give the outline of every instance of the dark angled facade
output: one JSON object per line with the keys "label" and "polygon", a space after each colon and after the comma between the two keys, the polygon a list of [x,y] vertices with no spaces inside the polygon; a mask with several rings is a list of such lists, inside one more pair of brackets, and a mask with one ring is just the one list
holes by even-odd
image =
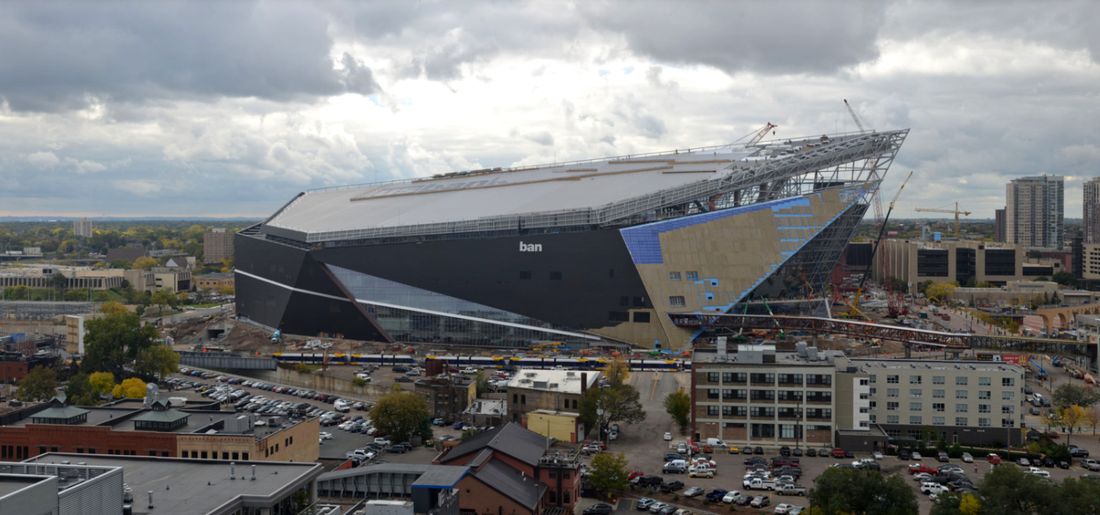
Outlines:
{"label": "dark angled facade", "polygon": [[885,172],[908,132],[902,130],[612,158],[537,167],[462,172],[415,180],[303,192],[264,222],[240,232],[235,238],[237,311],[240,317],[292,334],[335,335],[364,340],[522,346],[541,341],[583,342],[613,341],[642,346],[681,347],[691,342],[693,331],[673,325],[669,313],[722,313],[749,299],[794,297],[823,291],[831,271],[878,185],[876,178]]}

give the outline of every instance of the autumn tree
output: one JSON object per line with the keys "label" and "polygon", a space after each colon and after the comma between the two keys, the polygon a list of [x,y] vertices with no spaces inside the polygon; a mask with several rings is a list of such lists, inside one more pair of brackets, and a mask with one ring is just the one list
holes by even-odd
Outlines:
{"label": "autumn tree", "polygon": [[88,375],[88,381],[94,392],[98,396],[105,396],[111,394],[115,386],[115,382],[114,375],[110,372],[103,371],[99,372],[94,372]]}
{"label": "autumn tree", "polygon": [[616,359],[610,360],[601,372],[608,381],[608,385],[615,386],[624,385],[628,381],[630,373],[629,366],[623,359]]}
{"label": "autumn tree", "polygon": [[1084,417],[1084,421],[1092,430],[1092,432],[1095,436],[1097,426],[1100,425],[1100,406],[1096,405],[1091,405],[1085,412]]}
{"label": "autumn tree", "polygon": [[146,256],[141,256],[134,260],[131,266],[135,269],[147,270],[157,266],[159,266],[159,261],[154,258]]}
{"label": "autumn tree", "polygon": [[934,302],[942,302],[950,298],[954,293],[956,289],[956,285],[952,282],[942,281],[934,282],[927,287],[925,294],[929,301]]}
{"label": "autumn tree", "polygon": [[144,398],[146,391],[146,383],[138,377],[131,377],[124,380],[113,388],[112,395],[116,398]]}
{"label": "autumn tree", "polygon": [[55,372],[52,368],[43,367],[39,366],[34,368],[18,382],[17,398],[26,401],[41,401],[50,399],[56,395],[57,383]]}
{"label": "autumn tree", "polygon": [[678,425],[681,433],[685,432],[688,426],[691,407],[691,400],[689,395],[681,389],[669,394],[664,401],[666,411]]}
{"label": "autumn tree", "polygon": [[1079,405],[1074,404],[1063,408],[1059,410],[1060,419],[1064,427],[1068,428],[1067,441],[1067,446],[1071,436],[1074,431],[1086,417],[1086,410]]}

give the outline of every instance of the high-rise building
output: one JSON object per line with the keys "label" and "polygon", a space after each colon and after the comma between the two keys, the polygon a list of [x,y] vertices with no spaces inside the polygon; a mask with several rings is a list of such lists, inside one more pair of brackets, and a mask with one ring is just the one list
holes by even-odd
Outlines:
{"label": "high-rise building", "polygon": [[92,224],[90,220],[86,218],[81,218],[73,221],[73,231],[76,237],[87,238],[93,236]]}
{"label": "high-rise building", "polygon": [[1041,175],[1033,177],[1025,177],[1011,181],[1006,187],[1006,242],[1021,245],[1025,247],[1062,248],[1064,237],[1064,180],[1062,176]]}
{"label": "high-rise building", "polygon": [[224,259],[233,259],[234,252],[233,243],[233,233],[228,231],[224,228],[214,228],[204,233],[204,239],[203,237],[204,250],[203,262],[207,264],[219,263]]}
{"label": "high-rise building", "polygon": [[1001,243],[1005,242],[1006,234],[1006,209],[1003,208],[995,210],[994,241]]}
{"label": "high-rise building", "polygon": [[1083,206],[1084,235],[1084,243],[1091,244],[1100,243],[1100,177],[1095,177],[1084,183],[1083,189],[1084,193]]}

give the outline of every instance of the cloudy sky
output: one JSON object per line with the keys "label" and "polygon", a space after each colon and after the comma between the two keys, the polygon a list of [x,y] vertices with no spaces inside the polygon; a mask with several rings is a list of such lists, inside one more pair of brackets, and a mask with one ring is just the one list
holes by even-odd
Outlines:
{"label": "cloudy sky", "polygon": [[912,216],[914,206],[948,207],[956,200],[983,218],[1003,204],[1006,179],[1044,172],[1066,176],[1066,217],[1081,217],[1081,180],[1100,173],[1100,9],[1097,2],[685,2],[460,2],[404,1],[359,3],[278,1],[2,2],[0,12],[0,215],[175,216],[265,216],[303,189],[416,176],[461,169],[526,164],[733,142],[768,121],[778,124],[777,136],[790,137],[856,129],[841,100],[849,99],[867,125],[877,129],[912,128],[884,188],[891,197],[905,169],[915,171],[914,182],[898,203],[899,216]]}

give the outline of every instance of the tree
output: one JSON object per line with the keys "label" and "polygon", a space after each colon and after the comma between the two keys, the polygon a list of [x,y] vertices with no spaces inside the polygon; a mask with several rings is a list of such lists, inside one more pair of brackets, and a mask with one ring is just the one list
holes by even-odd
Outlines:
{"label": "tree", "polygon": [[98,396],[103,396],[111,394],[115,386],[114,376],[111,372],[107,372],[94,372],[88,375],[88,380],[94,392]]}
{"label": "tree", "polygon": [[34,368],[18,382],[18,390],[16,396],[20,399],[26,401],[39,401],[48,400],[54,397],[58,386],[54,370],[50,368],[38,366]]}
{"label": "tree", "polygon": [[979,493],[984,502],[983,509],[984,513],[1005,514],[1020,514],[1043,513],[1051,504],[1053,493],[1053,485],[1014,466],[997,466],[983,478],[979,486]]}
{"label": "tree", "polygon": [[1052,404],[1059,409],[1073,405],[1086,406],[1090,406],[1100,400],[1095,392],[1082,386],[1071,383],[1064,383],[1056,388],[1053,394]]}
{"label": "tree", "polygon": [[[639,400],[640,396],[637,390],[629,384],[621,384],[617,386],[610,385],[606,387],[589,389],[582,399],[580,405],[581,419],[586,428],[597,428],[601,434],[607,424],[621,422],[630,424],[640,422],[645,419],[646,415]],[[603,416],[597,414],[602,408]]]}
{"label": "tree", "polygon": [[624,360],[616,358],[609,362],[603,370],[603,376],[607,379],[610,386],[620,386],[626,384],[630,373],[628,364]]}
{"label": "tree", "polygon": [[1063,271],[1055,273],[1052,277],[1052,280],[1062,285],[1072,287],[1076,287],[1077,283],[1077,279],[1075,275],[1070,272]]}
{"label": "tree", "polygon": [[159,261],[154,258],[146,256],[141,256],[134,260],[132,264],[132,268],[135,269],[147,270],[154,267],[159,266]]}
{"label": "tree", "polygon": [[167,345],[161,344],[155,344],[140,351],[135,361],[134,370],[141,374],[158,377],[159,379],[163,379],[165,375],[171,374],[178,371],[180,355]]}
{"label": "tree", "polygon": [[1055,513],[1077,514],[1082,513],[1100,513],[1100,482],[1084,478],[1067,478],[1058,486],[1056,495],[1057,503],[1056,509],[1051,511]]}
{"label": "tree", "polygon": [[979,515],[981,512],[981,502],[978,497],[969,493],[966,493],[962,495],[959,506],[959,510],[962,515]]}
{"label": "tree", "polygon": [[1092,432],[1095,436],[1097,426],[1100,425],[1100,406],[1092,405],[1086,411],[1084,417],[1084,421],[1092,430]]}
{"label": "tree", "polygon": [[390,392],[381,398],[370,410],[370,418],[379,431],[390,436],[396,442],[406,441],[421,429],[425,420],[431,417],[426,402],[420,395],[401,389],[399,384],[395,384]]}
{"label": "tree", "polygon": [[956,286],[953,282],[939,281],[933,283],[927,287],[925,294],[929,301],[936,302],[942,302],[950,297],[955,293]]}
{"label": "tree", "polygon": [[98,404],[98,396],[90,382],[87,374],[82,373],[78,373],[70,377],[65,390],[67,401],[70,405],[94,405]]}
{"label": "tree", "polygon": [[691,400],[689,395],[681,389],[669,394],[665,399],[664,404],[666,411],[678,425],[682,434],[688,427],[691,405]]}
{"label": "tree", "polygon": [[1068,428],[1067,441],[1067,446],[1071,436],[1074,431],[1086,417],[1086,410],[1079,405],[1074,404],[1063,408],[1060,411],[1060,416],[1064,427]]}
{"label": "tree", "polygon": [[589,484],[598,492],[608,498],[618,495],[627,489],[629,485],[629,476],[626,457],[621,453],[606,453],[599,453],[593,457],[591,473],[589,477]]}
{"label": "tree", "polygon": [[115,303],[108,303],[102,309],[104,316],[86,322],[85,350],[86,354],[81,366],[85,372],[102,371],[110,371],[121,377],[127,365],[131,365],[141,351],[152,346],[157,334],[156,328],[148,324],[142,325],[137,314],[129,312]]}
{"label": "tree", "polygon": [[828,469],[818,477],[810,494],[811,504],[824,515],[836,515],[844,513],[857,514],[869,514],[906,515],[918,513],[918,505],[914,492],[900,476],[893,475],[885,476],[876,471],[837,467]]}
{"label": "tree", "polygon": [[124,380],[113,388],[112,393],[113,397],[118,398],[144,398],[146,391],[146,383],[138,377],[131,377]]}
{"label": "tree", "polygon": [[474,379],[475,381],[476,395],[480,397],[489,390],[489,380],[487,375],[484,370],[478,370],[476,374]]}
{"label": "tree", "polygon": [[178,298],[175,294],[168,290],[157,290],[152,295],[151,300],[152,304],[158,306],[158,314],[163,314],[163,308],[167,306],[174,308],[178,303]]}

